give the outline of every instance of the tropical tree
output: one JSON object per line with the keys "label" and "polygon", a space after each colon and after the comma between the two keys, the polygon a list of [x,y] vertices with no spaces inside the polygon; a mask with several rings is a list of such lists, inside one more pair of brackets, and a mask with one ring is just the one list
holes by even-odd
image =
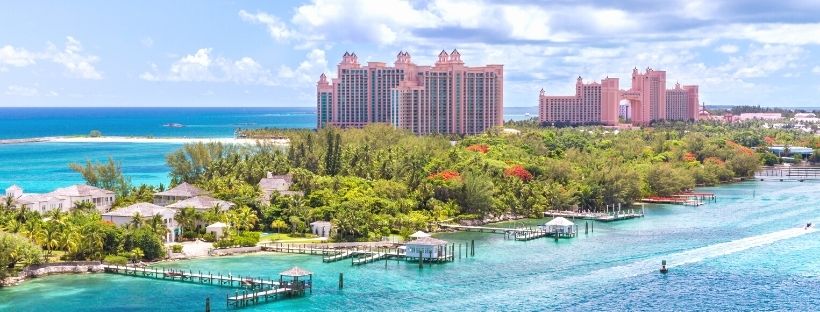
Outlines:
{"label": "tropical tree", "polygon": [[198,211],[194,208],[190,207],[186,207],[179,210],[176,214],[174,218],[181,227],[183,231],[183,236],[188,235],[190,239],[194,237],[190,235],[195,235],[194,230],[196,226],[196,222],[200,219],[200,215]]}
{"label": "tropical tree", "polygon": [[271,228],[277,230],[277,233],[280,233],[281,229],[287,228],[288,225],[287,224],[284,220],[280,219],[275,219],[270,225]]}

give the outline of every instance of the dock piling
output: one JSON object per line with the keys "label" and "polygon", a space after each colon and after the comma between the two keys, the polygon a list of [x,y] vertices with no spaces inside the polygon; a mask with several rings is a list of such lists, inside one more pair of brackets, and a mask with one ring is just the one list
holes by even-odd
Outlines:
{"label": "dock piling", "polygon": [[343,273],[339,273],[339,280],[338,285],[339,289],[343,289],[344,287],[344,277]]}
{"label": "dock piling", "polygon": [[589,232],[589,223],[587,220],[585,223],[585,234],[588,234]]}
{"label": "dock piling", "polygon": [[205,312],[210,312],[211,308],[210,310],[210,297],[206,297],[205,306]]}

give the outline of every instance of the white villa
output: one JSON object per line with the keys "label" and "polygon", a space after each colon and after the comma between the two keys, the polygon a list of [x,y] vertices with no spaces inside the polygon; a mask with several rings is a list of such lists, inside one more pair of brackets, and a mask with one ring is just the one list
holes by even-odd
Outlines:
{"label": "white villa", "polygon": [[329,237],[331,233],[332,227],[332,226],[331,222],[327,221],[317,221],[310,223],[311,231],[314,235],[316,235],[320,237]]}
{"label": "white villa", "polygon": [[165,242],[175,242],[181,231],[179,226],[174,218],[176,210],[149,203],[138,203],[102,214],[103,221],[109,221],[119,226],[129,225],[134,217],[138,215],[146,221],[151,219],[156,215],[160,215],[165,225],[168,230],[165,237]]}
{"label": "white villa", "polygon": [[421,258],[426,260],[433,259],[437,259],[444,254],[447,242],[442,240],[430,237],[422,237],[406,243],[406,256],[411,259],[417,259]]}
{"label": "white villa", "polygon": [[153,203],[162,206],[166,206],[183,200],[202,195],[206,195],[208,193],[190,184],[183,182],[175,187],[167,190],[163,192],[159,192],[154,194]]}
{"label": "white villa", "polygon": [[173,209],[193,208],[201,212],[216,207],[220,207],[220,210],[225,211],[235,206],[235,204],[231,202],[221,200],[205,195],[199,195],[186,199],[178,201],[165,207]]}
{"label": "white villa", "polygon": [[87,185],[80,184],[57,189],[51,192],[43,194],[25,193],[19,186],[13,185],[7,188],[3,200],[7,198],[12,198],[15,205],[43,213],[54,210],[68,211],[73,208],[75,203],[80,202],[88,202],[93,203],[96,209],[101,212],[105,212],[109,210],[115,201],[115,193],[107,190]]}
{"label": "white villa", "polygon": [[226,224],[221,222],[216,222],[206,227],[206,233],[213,233],[215,239],[218,240],[223,237],[229,226],[229,225]]}
{"label": "white villa", "polygon": [[303,192],[289,190],[293,183],[291,174],[283,175],[274,175],[270,172],[268,172],[266,178],[261,179],[258,185],[262,193],[262,202],[269,202],[273,192],[277,192],[281,195],[303,195]]}

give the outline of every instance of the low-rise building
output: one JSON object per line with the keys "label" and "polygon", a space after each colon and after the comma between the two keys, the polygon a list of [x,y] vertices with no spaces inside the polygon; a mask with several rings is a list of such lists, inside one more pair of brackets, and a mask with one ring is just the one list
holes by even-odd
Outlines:
{"label": "low-rise building", "polygon": [[311,223],[310,222],[311,232],[315,235],[316,235],[320,237],[330,237],[332,228],[332,226],[331,222],[327,221],[316,221]]}
{"label": "low-rise building", "polygon": [[5,198],[11,198],[12,204],[16,207],[20,207],[43,213],[53,210],[70,211],[78,202],[88,202],[93,204],[98,211],[105,212],[109,210],[115,201],[115,193],[107,190],[87,185],[73,185],[68,187],[60,188],[46,194],[26,193],[18,185],[13,185],[6,189]]}
{"label": "low-rise building", "polygon": [[218,240],[222,238],[223,238],[229,227],[230,226],[226,224],[221,222],[216,222],[206,227],[206,233],[210,233],[214,235],[214,239]]}
{"label": "low-rise building", "polygon": [[426,261],[431,260],[436,260],[443,256],[447,247],[447,242],[442,240],[430,237],[422,237],[406,243],[406,258],[418,260],[422,259]]}
{"label": "low-rise building", "polygon": [[186,182],[184,182],[174,187],[163,192],[159,192],[154,194],[153,203],[161,206],[165,206],[187,199],[197,196],[202,195],[207,195],[207,192],[202,190],[197,187]]}
{"label": "low-rise building", "polygon": [[298,191],[291,191],[290,188],[293,184],[292,175],[288,174],[284,175],[274,175],[270,172],[268,172],[266,178],[261,179],[258,185],[262,193],[262,202],[269,202],[273,193],[275,192],[281,195],[303,195],[303,193]]}
{"label": "low-rise building", "polygon": [[177,210],[185,208],[193,208],[201,212],[217,207],[221,210],[224,211],[234,207],[236,205],[234,203],[222,200],[217,199],[206,195],[197,196],[182,200],[166,206],[168,208]]}
{"label": "low-rise building", "polygon": [[181,233],[181,229],[175,219],[176,210],[160,206],[150,203],[138,203],[102,214],[102,219],[113,223],[119,226],[129,226],[137,216],[144,221],[150,220],[157,215],[161,216],[162,221],[166,228],[165,242],[174,242]]}

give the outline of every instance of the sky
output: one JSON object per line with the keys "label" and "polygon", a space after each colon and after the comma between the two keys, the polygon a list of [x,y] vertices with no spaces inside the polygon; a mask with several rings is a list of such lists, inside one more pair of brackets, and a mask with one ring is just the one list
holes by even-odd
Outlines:
{"label": "sky", "polygon": [[25,1],[4,2],[0,11],[0,106],[40,106],[63,107],[86,106],[175,106],[274,107],[315,106],[315,84],[321,72],[335,78],[336,67],[345,51],[356,52],[360,62],[381,61],[392,64],[398,51],[408,51],[417,65],[431,65],[439,51],[458,49],[467,65],[503,64],[505,72],[505,106],[536,106],[540,88],[553,95],[572,94],[576,77],[591,81],[607,77],[621,77],[621,89],[627,89],[632,68],[666,70],[669,88],[676,82],[700,85],[700,97],[707,105],[820,106],[820,1],[729,1],[707,0],[671,1],[625,0],[613,1],[579,0],[534,1],[388,0],[229,1]]}

